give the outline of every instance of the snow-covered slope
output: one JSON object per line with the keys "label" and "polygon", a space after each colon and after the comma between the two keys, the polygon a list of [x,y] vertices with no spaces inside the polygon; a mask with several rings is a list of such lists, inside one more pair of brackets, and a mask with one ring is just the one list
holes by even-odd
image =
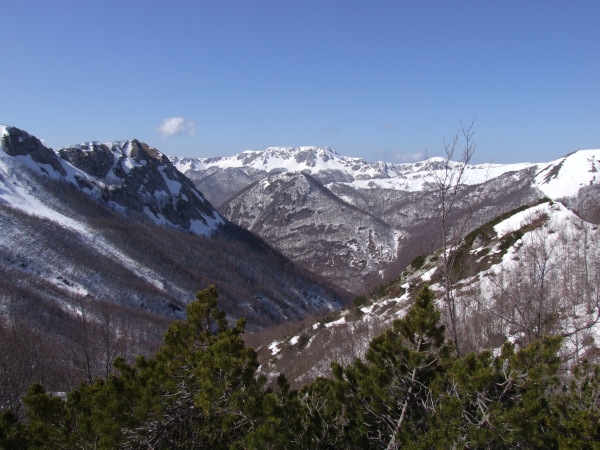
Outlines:
{"label": "snow-covered slope", "polygon": [[163,315],[182,316],[186,303],[192,300],[197,290],[214,283],[219,290],[221,305],[233,320],[244,315],[252,327],[260,327],[286,319],[299,318],[312,311],[339,307],[344,301],[344,293],[293,264],[254,235],[224,220],[186,177],[176,170],[167,158],[155,149],[134,140],[102,144],[91,142],[54,151],[47,148],[35,137],[13,127],[1,126],[0,132],[0,314],[21,314],[26,305],[43,303],[68,313],[79,297],[87,297],[109,301]]}
{"label": "snow-covered slope", "polygon": [[600,186],[600,149],[593,150],[581,150],[570,154],[564,157],[546,164],[539,164],[533,185],[542,191],[548,197],[554,199],[577,196],[580,189],[587,186]]}
{"label": "snow-covered slope", "polygon": [[[521,346],[545,335],[560,335],[564,337],[562,353],[566,362],[587,359],[596,363],[600,358],[600,226],[584,221],[560,202],[544,201],[528,207],[523,207],[499,217],[477,229],[460,244],[459,261],[454,267],[454,303],[459,344],[463,353],[499,348],[508,340]],[[444,297],[441,250],[438,249],[406,269],[393,281],[374,292],[366,305],[359,303],[352,308],[334,313],[325,319],[307,323],[285,335],[266,341],[259,349],[261,370],[271,377],[283,371],[298,385],[322,375],[330,375],[331,362],[336,361],[344,365],[365,354],[370,340],[391,326],[393,320],[404,315],[419,290],[426,282],[437,295],[437,306],[449,331],[451,326],[448,316],[449,309]]]}

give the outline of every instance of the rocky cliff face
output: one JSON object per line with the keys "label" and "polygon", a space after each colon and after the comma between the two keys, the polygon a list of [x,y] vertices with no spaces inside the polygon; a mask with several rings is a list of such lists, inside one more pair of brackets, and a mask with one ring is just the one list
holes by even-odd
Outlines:
{"label": "rocky cliff face", "polygon": [[6,154],[15,157],[21,157],[18,159],[29,159],[31,163],[37,164],[42,172],[48,174],[48,170],[43,166],[49,166],[53,172],[55,172],[62,176],[66,176],[66,172],[57,156],[52,150],[45,147],[40,140],[24,131],[14,127],[3,127],[3,133],[0,133],[2,146]]}
{"label": "rocky cliff face", "polygon": [[[129,210],[145,214],[158,224],[171,224],[183,229],[203,233],[208,232],[223,220],[211,205],[195,187],[191,181],[181,174],[161,152],[134,139],[127,141],[103,144],[91,142],[58,150],[58,154],[61,158],[87,174],[95,181],[101,199],[107,203],[113,203]],[[78,182],[82,187],[92,189],[87,180],[79,178]]]}

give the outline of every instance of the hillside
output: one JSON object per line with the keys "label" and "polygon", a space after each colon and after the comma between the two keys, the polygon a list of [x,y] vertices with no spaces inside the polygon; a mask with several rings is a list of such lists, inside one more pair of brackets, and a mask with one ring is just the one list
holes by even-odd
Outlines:
{"label": "hillside", "polygon": [[360,285],[362,279],[372,273],[376,273],[387,264],[395,260],[397,252],[398,238],[393,228],[381,220],[334,195],[318,181],[309,175],[301,172],[287,172],[271,176],[248,187],[221,207],[224,216],[232,218],[236,223],[260,236],[293,260],[339,285],[351,290]]}
{"label": "hillside", "polygon": [[135,140],[104,144],[88,143],[54,151],[45,147],[35,137],[13,127],[3,127],[0,157],[0,207],[3,213],[0,219],[0,263],[7,282],[2,292],[2,309],[14,308],[17,287],[67,306],[77,296],[100,299],[170,317],[179,317],[197,289],[213,283],[219,287],[223,306],[233,320],[245,315],[251,327],[260,327],[283,320],[302,318],[305,314],[325,308],[338,308],[343,302],[344,294],[292,263],[258,238],[223,219],[187,178],[183,175],[157,150]]}
{"label": "hillside", "polygon": [[[600,361],[600,226],[584,221],[561,203],[545,200],[538,204],[519,208],[496,218],[470,233],[454,250],[456,257],[453,262],[453,297],[456,310],[458,343],[461,354],[499,348],[506,340],[524,346],[543,336],[558,335],[565,337],[561,353],[567,362],[573,364],[583,360]],[[422,286],[428,283],[437,295],[437,305],[449,333],[449,306],[444,298],[442,253],[438,250],[414,260],[396,279],[372,291],[369,297],[357,297],[352,307],[321,318],[257,334],[248,338],[251,343],[258,345],[262,371],[272,377],[284,371],[297,387],[320,375],[330,375],[330,364],[335,361],[345,365],[352,363],[356,357],[363,357],[372,338],[389,328],[394,320],[404,315]]]}

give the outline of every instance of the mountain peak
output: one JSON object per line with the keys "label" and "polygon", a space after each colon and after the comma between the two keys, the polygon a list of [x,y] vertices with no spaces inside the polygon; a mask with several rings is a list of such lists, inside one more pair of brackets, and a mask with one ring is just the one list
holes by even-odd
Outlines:
{"label": "mountain peak", "polygon": [[2,126],[0,137],[0,144],[6,154],[15,158],[36,171],[40,173],[52,174],[52,176],[66,176],[66,172],[54,151],[46,147],[39,139],[23,130],[12,126]]}
{"label": "mountain peak", "polygon": [[[166,156],[156,149],[135,139],[103,143],[91,141],[63,148],[55,151],[46,147],[39,139],[16,127],[2,126],[0,130],[0,144],[5,156],[0,167],[0,180],[5,182],[7,195],[3,198],[0,186],[0,200],[17,207],[25,205],[40,205],[39,199],[34,199],[35,193],[22,191],[16,184],[14,173],[24,165],[38,174],[69,182],[96,200],[121,211],[132,211],[143,214],[156,223],[191,231],[197,234],[211,234],[224,220],[187,177],[178,171]],[[2,171],[7,175],[2,177]]]}
{"label": "mountain peak", "polygon": [[327,146],[322,147],[320,146],[301,146],[299,147],[269,147],[263,152],[268,153],[287,153],[291,155],[294,155],[298,153],[303,153],[326,154],[334,155],[339,157],[341,155],[331,148]]}

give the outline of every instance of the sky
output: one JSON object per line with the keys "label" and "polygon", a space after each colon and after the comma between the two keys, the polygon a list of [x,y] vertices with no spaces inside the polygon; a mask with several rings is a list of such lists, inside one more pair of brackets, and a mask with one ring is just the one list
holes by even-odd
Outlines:
{"label": "sky", "polygon": [[110,0],[1,0],[0,43],[3,57],[0,72],[0,123],[24,129],[54,148],[94,140],[102,142],[137,138],[169,155],[192,157],[223,156],[275,146],[329,146],[340,154],[374,161],[405,162],[443,154],[444,139],[450,140],[460,127],[475,119],[476,163],[492,162],[500,163],[549,161],[578,149],[600,148],[600,1],[467,0],[373,1],[333,0],[222,0],[216,1]]}

